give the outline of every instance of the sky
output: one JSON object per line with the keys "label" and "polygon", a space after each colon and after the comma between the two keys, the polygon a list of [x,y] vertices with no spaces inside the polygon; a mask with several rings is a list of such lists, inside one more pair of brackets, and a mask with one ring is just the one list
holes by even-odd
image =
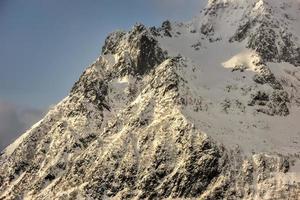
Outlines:
{"label": "sky", "polygon": [[148,26],[157,26],[167,19],[181,21],[187,21],[199,12],[203,6],[205,0],[128,0],[124,1],[118,0],[0,0],[0,151],[45,114],[50,106],[54,105],[66,96],[74,83],[87,66],[93,62],[99,55],[106,36],[111,32],[118,29],[129,30],[135,23],[140,22]]}

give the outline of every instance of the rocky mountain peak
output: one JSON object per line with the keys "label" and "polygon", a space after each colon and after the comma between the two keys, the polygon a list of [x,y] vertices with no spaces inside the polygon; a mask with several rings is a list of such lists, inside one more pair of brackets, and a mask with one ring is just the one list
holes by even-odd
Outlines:
{"label": "rocky mountain peak", "polygon": [[116,32],[109,35],[105,41],[102,51],[104,55],[110,54],[115,56],[115,64],[113,67],[117,69],[116,73],[123,76],[127,74],[133,74],[142,75],[148,72],[156,65],[161,63],[165,58],[165,54],[158,45],[156,40],[148,28],[141,24],[136,24],[132,29],[132,30],[125,34],[124,32]]}
{"label": "rocky mountain peak", "polygon": [[129,31],[116,31],[107,37],[100,56],[81,76],[71,90],[70,94],[51,110],[46,116],[1,153],[0,160],[0,199],[140,199],[285,199],[298,200],[300,191],[299,127],[300,109],[300,94],[299,43],[300,32],[296,25],[299,21],[298,1],[287,0],[283,1],[265,1],[211,0],[201,14],[190,22],[182,23],[166,21],[159,27],[147,27],[138,23]]}
{"label": "rocky mountain peak", "polygon": [[296,66],[300,66],[300,55],[299,51],[300,42],[298,37],[299,33],[299,29],[297,23],[299,20],[299,14],[300,2],[288,0],[284,1],[257,0],[245,1],[238,1],[234,0],[230,1],[218,0],[213,0],[208,2],[208,4],[199,17],[194,20],[194,26],[198,27],[199,32],[210,38],[211,41],[216,41],[221,39],[225,40],[242,42],[247,41],[248,47],[257,51],[265,61],[277,61],[288,62]]}

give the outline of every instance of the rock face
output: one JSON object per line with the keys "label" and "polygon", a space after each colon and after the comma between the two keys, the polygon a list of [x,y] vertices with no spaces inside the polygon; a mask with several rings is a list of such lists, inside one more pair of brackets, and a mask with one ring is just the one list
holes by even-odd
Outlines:
{"label": "rock face", "polygon": [[70,94],[51,110],[46,116],[1,153],[0,162],[0,199],[165,199],[288,199],[300,199],[300,134],[299,130],[300,106],[299,31],[294,25],[300,22],[299,15],[300,2],[288,0],[271,4],[271,0],[229,1],[211,0],[201,14],[189,23],[173,23],[167,20],[159,27],[148,28],[140,24],[135,25],[129,32],[114,32],[107,37],[100,56],[82,75],[72,88]]}

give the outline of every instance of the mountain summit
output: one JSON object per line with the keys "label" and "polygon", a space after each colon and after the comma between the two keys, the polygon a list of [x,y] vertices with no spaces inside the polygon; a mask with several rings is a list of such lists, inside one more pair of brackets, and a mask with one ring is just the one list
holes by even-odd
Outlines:
{"label": "mountain summit", "polygon": [[165,199],[279,199],[299,199],[300,193],[300,41],[300,2],[293,0],[209,0],[208,4],[202,12],[189,22],[183,23],[164,21],[161,27],[146,27],[139,23],[128,32],[118,31],[110,34],[105,41],[100,57],[85,71],[74,85],[69,95],[49,111],[47,115],[2,152],[0,159],[0,199]]}

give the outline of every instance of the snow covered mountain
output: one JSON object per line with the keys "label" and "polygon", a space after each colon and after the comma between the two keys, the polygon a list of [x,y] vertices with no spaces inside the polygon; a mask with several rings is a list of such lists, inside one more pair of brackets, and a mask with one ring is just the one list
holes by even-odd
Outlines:
{"label": "snow covered mountain", "polygon": [[46,116],[1,153],[0,162],[0,199],[176,199],[180,198],[185,199],[300,199],[300,16],[300,0],[209,0],[206,8],[190,22],[180,23],[165,21],[161,27],[146,27],[141,24],[136,24],[130,32],[117,31],[107,37],[100,56],[82,75],[73,87],[69,95],[51,110]]}

